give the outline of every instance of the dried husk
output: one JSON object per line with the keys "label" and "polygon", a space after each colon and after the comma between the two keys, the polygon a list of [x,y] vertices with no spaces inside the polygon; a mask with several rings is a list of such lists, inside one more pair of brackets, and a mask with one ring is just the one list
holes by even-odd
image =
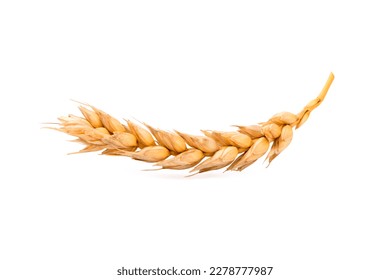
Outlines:
{"label": "dried husk", "polygon": [[159,162],[155,164],[155,166],[159,166],[163,169],[174,169],[178,170],[187,169],[193,167],[201,161],[204,157],[204,156],[203,152],[197,149],[190,149],[173,157]]}

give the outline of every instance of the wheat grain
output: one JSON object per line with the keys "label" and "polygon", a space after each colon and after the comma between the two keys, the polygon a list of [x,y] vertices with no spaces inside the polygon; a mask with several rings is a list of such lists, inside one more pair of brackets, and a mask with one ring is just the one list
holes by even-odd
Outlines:
{"label": "wheat grain", "polygon": [[103,111],[87,104],[78,107],[84,118],[72,115],[58,118],[60,122],[58,127],[51,128],[68,134],[77,137],[76,141],[85,144],[85,148],[76,153],[101,151],[104,155],[127,156],[137,160],[148,162],[154,162],[156,166],[162,169],[177,169],[175,170],[194,168],[190,171],[196,174],[226,167],[232,171],[242,171],[269,152],[266,158],[269,164],[286,149],[293,139],[293,128],[297,129],[305,123],[313,110],[322,103],[334,79],[334,75],[331,73],[325,85],[317,98],[311,101],[296,115],[289,112],[282,112],[274,115],[268,121],[249,126],[236,125],[238,131],[223,132],[219,131],[203,130],[203,136],[192,135],[177,131],[171,132],[158,129],[144,123],[142,126],[128,120],[124,124]]}

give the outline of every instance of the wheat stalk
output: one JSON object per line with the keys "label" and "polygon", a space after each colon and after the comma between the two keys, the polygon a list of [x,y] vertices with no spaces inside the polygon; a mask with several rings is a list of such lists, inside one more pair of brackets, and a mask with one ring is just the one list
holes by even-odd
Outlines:
{"label": "wheat stalk", "polygon": [[188,169],[195,174],[228,167],[226,170],[239,171],[243,170],[265,155],[269,165],[290,143],[293,136],[293,128],[297,129],[305,123],[312,111],[322,103],[335,76],[331,73],[319,96],[307,104],[297,115],[287,112],[278,113],[265,122],[247,126],[237,126],[237,131],[226,132],[203,130],[203,136],[192,135],[177,131],[171,132],[155,128],[147,124],[140,125],[128,120],[124,124],[96,107],[86,104],[79,107],[83,117],[71,115],[59,118],[59,127],[50,127],[78,138],[74,141],[84,143],[85,148],[76,153],[99,151],[106,155],[127,156],[139,161],[152,162],[161,169]]}

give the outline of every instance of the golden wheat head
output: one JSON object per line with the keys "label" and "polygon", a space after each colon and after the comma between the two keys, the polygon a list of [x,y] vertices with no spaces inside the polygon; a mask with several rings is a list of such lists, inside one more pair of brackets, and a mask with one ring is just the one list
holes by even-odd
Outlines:
{"label": "golden wheat head", "polygon": [[293,135],[293,130],[297,129],[305,123],[312,111],[322,103],[335,76],[331,73],[325,85],[317,98],[309,102],[297,115],[287,112],[282,112],[274,115],[268,121],[246,126],[236,126],[238,130],[228,132],[204,130],[202,136],[192,135],[177,131],[172,132],[159,129],[146,124],[137,124],[129,120],[124,124],[98,108],[87,104],[78,107],[84,117],[71,115],[59,118],[59,127],[51,128],[76,137],[76,141],[80,142],[86,146],[77,153],[100,151],[105,155],[127,156],[133,159],[153,163],[161,169],[174,169],[179,170],[193,168],[189,171],[195,174],[225,168],[232,171],[242,171],[260,158],[266,155],[266,160],[270,163],[291,143]]}

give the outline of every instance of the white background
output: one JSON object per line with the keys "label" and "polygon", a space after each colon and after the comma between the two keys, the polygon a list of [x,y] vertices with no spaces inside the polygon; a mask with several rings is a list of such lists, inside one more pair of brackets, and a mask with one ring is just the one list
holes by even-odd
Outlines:
{"label": "white background", "polygon": [[[390,279],[389,178],[389,115],[388,104],[390,68],[389,11],[384,1],[0,1],[1,178],[0,199],[0,279],[205,279],[209,277],[118,277],[115,270],[121,267],[171,267],[208,269],[212,266],[274,266],[272,274],[263,279]],[[186,171],[142,172],[151,165],[126,158],[100,156],[95,153],[70,156],[65,154],[83,148],[65,135],[41,128],[44,122],[55,122],[58,116],[78,113],[76,104],[71,99],[88,102],[119,118],[136,118],[161,128],[197,133],[202,129],[231,129],[230,124],[252,124],[266,120],[275,113],[283,111],[297,112],[318,94],[331,71],[335,73],[335,80],[325,101],[296,133],[289,148],[267,168],[260,161],[241,173],[224,173],[218,171],[185,179]],[[230,277],[215,276],[211,279],[258,279],[252,276]]]}

